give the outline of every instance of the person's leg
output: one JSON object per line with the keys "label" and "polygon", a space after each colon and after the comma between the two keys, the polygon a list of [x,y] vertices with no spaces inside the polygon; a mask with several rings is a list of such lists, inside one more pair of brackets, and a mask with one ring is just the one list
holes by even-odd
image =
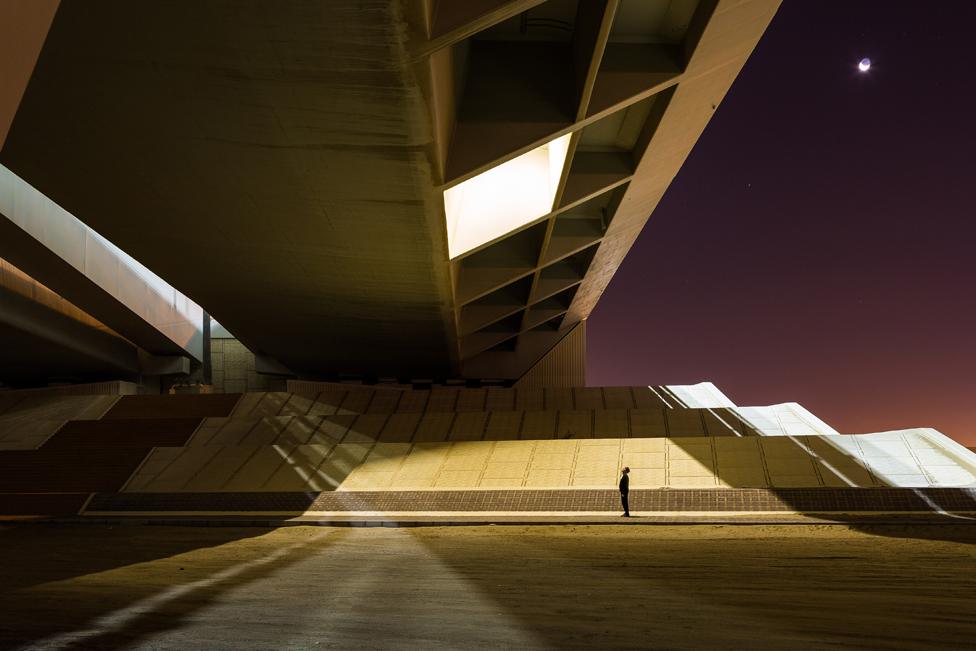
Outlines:
{"label": "person's leg", "polygon": [[629,516],[629,504],[628,493],[621,492],[621,501],[625,516]]}

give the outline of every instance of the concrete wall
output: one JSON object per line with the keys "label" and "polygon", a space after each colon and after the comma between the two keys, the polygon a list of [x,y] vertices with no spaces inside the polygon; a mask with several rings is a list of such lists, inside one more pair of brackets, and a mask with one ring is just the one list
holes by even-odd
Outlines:
{"label": "concrete wall", "polygon": [[516,382],[514,386],[521,388],[559,387],[580,387],[586,385],[586,332],[584,319]]}
{"label": "concrete wall", "polygon": [[212,383],[216,393],[230,393],[264,391],[284,391],[286,380],[275,376],[257,374],[255,367],[255,356],[237,339],[211,339]]}

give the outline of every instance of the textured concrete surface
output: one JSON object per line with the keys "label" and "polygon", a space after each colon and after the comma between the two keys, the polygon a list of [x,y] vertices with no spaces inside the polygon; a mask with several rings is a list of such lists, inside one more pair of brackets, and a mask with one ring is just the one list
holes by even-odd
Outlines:
{"label": "textured concrete surface", "polygon": [[0,596],[0,645],[5,648],[250,649],[379,648],[770,648],[781,649],[878,648],[901,649],[970,648],[976,631],[976,603],[970,598],[976,559],[973,527],[875,526],[856,531],[845,526],[551,527],[429,527],[412,529],[295,527],[284,529],[161,527],[49,527],[33,525],[0,529],[0,554],[20,561],[5,568],[5,590]]}
{"label": "textured concrete surface", "polygon": [[[623,465],[631,468],[631,488],[790,488],[794,487],[965,486],[976,484],[976,465],[920,435],[894,434],[788,437],[603,438],[442,442],[453,414],[426,414],[412,443],[378,441],[386,415],[207,419],[187,448],[157,447],[127,485],[127,492],[153,492],[377,490],[381,491],[540,488],[614,488]],[[476,412],[461,416],[482,416]]]}
{"label": "textured concrete surface", "polygon": [[258,415],[279,415],[296,410],[314,408],[314,413],[322,415],[360,413],[369,413],[460,411],[534,411],[568,409],[631,409],[670,408],[676,406],[660,398],[652,387],[645,386],[627,387],[528,387],[508,388],[492,387],[479,389],[439,387],[432,390],[380,388],[298,380],[288,380],[286,385],[294,400],[301,398],[305,401],[299,407],[288,400],[289,394],[279,392],[255,393],[253,398],[234,411],[235,416]]}
{"label": "textured concrete surface", "polygon": [[[492,24],[536,3],[442,3],[365,0],[258,2],[238,6],[212,0],[192,4],[105,2],[89,8],[61,2],[0,153],[3,164],[197,300],[255,351],[262,351],[301,375],[518,378],[590,311],[772,17],[779,0],[705,2],[692,20],[684,11],[699,3],[676,3],[683,18],[613,17],[618,3],[587,3],[576,16],[575,3],[548,3],[568,9],[564,29],[494,30]],[[575,166],[571,147],[555,207],[564,208],[633,178],[605,234],[568,238],[556,215],[522,233],[464,260],[459,273],[449,267],[441,183],[484,171],[559,136],[578,133],[585,148],[596,144],[586,134],[609,130],[653,93],[656,110],[640,121],[639,135],[609,152],[582,151]],[[458,342],[457,307],[520,278],[529,278],[533,289],[515,304],[529,309],[516,322],[481,323],[481,330]],[[489,348],[523,332],[513,355],[494,356]],[[1,93],[0,122],[9,122],[16,99]],[[442,23],[447,12],[455,14],[446,32],[433,31],[422,15]],[[15,66],[18,90],[31,67],[29,59]],[[645,48],[627,48],[634,28]],[[544,302],[562,292],[557,309]],[[132,228],[131,215],[141,215],[140,228]]]}
{"label": "textured concrete surface", "polygon": [[216,393],[242,393],[248,391],[268,391],[284,388],[285,380],[281,378],[257,373],[255,355],[236,339],[215,338],[211,340],[212,384]]}
{"label": "textured concrete surface", "polygon": [[708,526],[721,524],[738,526],[767,525],[840,525],[859,527],[866,525],[877,526],[947,526],[959,529],[966,526],[976,529],[976,518],[957,513],[919,512],[900,513],[880,512],[803,514],[786,511],[771,512],[649,513],[625,519],[614,512],[589,513],[527,514],[523,512],[483,513],[458,512],[442,514],[406,513],[395,515],[366,515],[342,513],[323,514],[308,514],[291,517],[261,515],[252,513],[240,514],[210,514],[136,515],[103,512],[99,514],[69,515],[47,520],[20,518],[7,518],[22,523],[34,523],[44,526],[54,523],[58,525],[125,526],[257,527],[270,529],[296,526],[337,527],[374,527],[395,528],[469,526],[541,526],[578,525],[619,527],[626,526]]}
{"label": "textured concrete surface", "polygon": [[0,450],[21,450],[34,449],[41,445],[67,421],[77,419],[96,419],[101,417],[119,400],[119,396],[49,396],[13,392],[0,396]]}
{"label": "textured concrete surface", "polygon": [[[90,7],[61,3],[0,156],[5,165],[173,284],[185,289],[253,350],[267,351],[294,370],[370,371],[379,366],[420,376],[448,374],[453,327],[446,251],[426,149],[432,141],[425,104],[406,49],[407,34],[399,4],[383,0],[299,1],[284,4],[263,2],[231,6],[218,2],[185,4],[109,2]],[[137,230],[130,226],[134,214],[141,215]]]}
{"label": "textured concrete surface", "polygon": [[[196,517],[247,516],[287,520],[296,517],[342,517],[387,518],[393,523],[404,517],[436,517],[450,521],[458,515],[476,515],[482,519],[515,514],[545,520],[579,516],[616,517],[621,515],[621,499],[616,489],[534,489],[525,487],[506,490],[457,490],[249,492],[98,492],[86,505],[84,515],[98,518],[107,516]],[[871,488],[699,489],[632,490],[628,498],[632,517],[704,517],[749,514],[794,514],[817,515],[839,522],[866,514],[937,516],[966,523],[976,523],[976,488]]]}

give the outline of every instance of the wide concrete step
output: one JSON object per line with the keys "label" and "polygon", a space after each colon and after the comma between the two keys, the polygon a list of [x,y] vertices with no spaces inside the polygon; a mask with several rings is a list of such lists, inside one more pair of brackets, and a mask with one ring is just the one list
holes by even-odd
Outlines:
{"label": "wide concrete step", "polygon": [[132,395],[122,396],[102,418],[106,419],[187,418],[197,418],[229,416],[240,398],[241,394],[202,394],[198,395]]}
{"label": "wide concrete step", "polygon": [[376,388],[303,382],[290,382],[293,392],[264,392],[246,393],[234,410],[234,416],[369,414],[454,412],[520,411],[667,408],[679,407],[674,400],[669,401],[650,387],[596,387],[515,389],[511,388],[438,388],[427,390]]}
{"label": "wide concrete step", "polygon": [[25,391],[11,391],[9,392],[0,392],[0,421],[7,420],[41,419],[50,420],[91,419],[99,418],[118,401],[119,395],[51,395],[39,392]]}
{"label": "wide concrete step", "polygon": [[648,408],[644,409],[457,412],[322,415],[318,414],[294,414],[271,416],[233,416],[226,418],[206,418],[190,444],[250,445],[333,442],[433,442],[479,440],[527,440],[563,438],[694,437],[740,437],[755,436],[759,433],[727,410]]}
{"label": "wide concrete step", "polygon": [[0,517],[11,517],[15,519],[24,516],[67,516],[77,514],[91,495],[88,491],[80,493],[0,493]]}
{"label": "wide concrete step", "polygon": [[121,419],[99,420],[79,420],[67,422],[40,447],[44,450],[61,449],[71,449],[84,450],[114,448],[118,449],[135,448],[145,449],[155,447],[168,447],[185,445],[202,420],[195,418],[167,418],[165,419]]}
{"label": "wide concrete step", "polygon": [[0,392],[0,450],[34,449],[41,445],[67,421],[74,419],[98,419],[118,400],[118,396],[98,395],[67,396],[47,395],[26,391],[15,391],[6,393]]}
{"label": "wide concrete step", "polygon": [[392,443],[354,442],[271,445],[208,445],[155,449],[124,490],[134,492],[361,491],[614,488],[622,467],[630,467],[632,488],[726,488],[917,487],[976,486],[976,464],[938,445],[940,439],[919,433],[886,433],[869,435],[748,438],[708,438],[551,439],[541,440]]}
{"label": "wide concrete step", "polygon": [[62,449],[11,451],[0,451],[0,493],[57,493],[111,491],[119,491],[149,452],[150,448],[80,450],[68,448]]}

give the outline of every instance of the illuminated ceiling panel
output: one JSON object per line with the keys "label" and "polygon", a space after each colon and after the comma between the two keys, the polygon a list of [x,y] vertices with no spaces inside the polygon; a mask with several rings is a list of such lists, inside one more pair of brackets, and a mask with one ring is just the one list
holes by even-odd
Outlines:
{"label": "illuminated ceiling panel", "polygon": [[508,233],[552,211],[555,196],[567,154],[570,136],[567,134],[446,190],[444,196],[450,258],[454,258]]}

